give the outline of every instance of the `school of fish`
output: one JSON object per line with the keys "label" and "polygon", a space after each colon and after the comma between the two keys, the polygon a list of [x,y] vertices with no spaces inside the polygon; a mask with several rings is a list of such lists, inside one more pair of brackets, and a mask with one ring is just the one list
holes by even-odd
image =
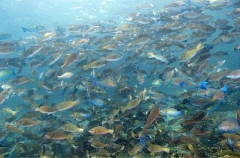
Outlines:
{"label": "school of fish", "polygon": [[[240,58],[240,0],[181,0],[165,5],[161,12],[153,3],[143,3],[136,6],[136,11],[125,14],[120,21],[102,19],[85,24],[78,23],[71,25],[66,28],[59,26],[51,30],[39,24],[19,28],[26,36],[14,40],[11,33],[0,33],[0,81],[1,85],[0,96],[1,129],[0,138],[0,157],[58,157],[115,158],[182,157],[186,158],[197,157],[240,157],[240,67],[230,67],[225,64]],[[227,51],[221,50],[219,46],[228,47]],[[20,56],[13,57],[20,51]],[[213,16],[218,13],[224,16]]]}

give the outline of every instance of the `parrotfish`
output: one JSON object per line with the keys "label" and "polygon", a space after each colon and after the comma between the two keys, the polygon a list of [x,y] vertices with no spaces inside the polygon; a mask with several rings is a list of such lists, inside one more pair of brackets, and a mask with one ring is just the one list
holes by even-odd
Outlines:
{"label": "parrotfish", "polygon": [[147,121],[143,128],[143,131],[147,129],[150,124],[156,119],[159,114],[160,109],[157,107],[155,107],[150,113],[147,119]]}
{"label": "parrotfish", "polygon": [[219,130],[220,130],[224,132],[228,132],[232,133],[239,132],[240,130],[240,125],[239,125],[237,120],[235,119],[228,119],[230,120],[225,120],[221,122],[218,126]]}
{"label": "parrotfish", "polygon": [[106,104],[106,102],[99,98],[95,98],[93,99],[88,99],[89,103],[96,106],[100,106],[100,107]]}
{"label": "parrotfish", "polygon": [[164,115],[171,116],[182,116],[183,114],[183,110],[179,111],[173,108],[165,108],[160,111],[160,112],[164,114]]}
{"label": "parrotfish", "polygon": [[231,72],[227,75],[226,76],[227,78],[236,79],[240,78],[240,69],[236,70],[235,70]]}
{"label": "parrotfish", "polygon": [[225,96],[224,92],[223,92],[220,90],[218,91],[213,95],[212,100],[213,101],[218,100],[222,100]]}
{"label": "parrotfish", "polygon": [[5,80],[6,80],[12,76],[16,75],[15,71],[13,70],[15,69],[1,69],[0,72],[0,82],[4,81]]}
{"label": "parrotfish", "polygon": [[198,88],[203,89],[207,89],[206,85],[207,85],[208,82],[202,82],[199,84],[198,84],[193,81],[192,80],[181,77],[177,77],[172,79],[174,85],[177,86],[188,89],[193,89]]}

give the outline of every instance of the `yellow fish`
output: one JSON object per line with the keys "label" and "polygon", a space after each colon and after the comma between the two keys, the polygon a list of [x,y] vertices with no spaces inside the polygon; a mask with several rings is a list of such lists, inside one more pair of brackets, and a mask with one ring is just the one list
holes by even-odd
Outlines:
{"label": "yellow fish", "polygon": [[198,51],[204,47],[204,46],[201,42],[194,48],[189,50],[182,54],[179,58],[180,58],[180,62],[185,62],[191,59],[192,58],[196,55]]}

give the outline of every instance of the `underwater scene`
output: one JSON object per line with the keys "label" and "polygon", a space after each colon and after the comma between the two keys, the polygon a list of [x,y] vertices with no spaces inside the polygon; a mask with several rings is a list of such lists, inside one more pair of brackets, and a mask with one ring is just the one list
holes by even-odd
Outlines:
{"label": "underwater scene", "polygon": [[1,0],[0,7],[0,119],[1,123],[0,138],[0,158],[129,158],[235,158],[240,157],[240,0],[150,0],[146,1],[126,0],[48,0],[41,1],[33,0]]}

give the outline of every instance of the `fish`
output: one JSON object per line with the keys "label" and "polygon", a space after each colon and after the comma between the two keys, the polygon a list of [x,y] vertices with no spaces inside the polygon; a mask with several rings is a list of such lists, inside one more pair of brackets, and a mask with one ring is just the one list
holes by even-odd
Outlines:
{"label": "fish", "polygon": [[94,81],[94,83],[92,84],[102,87],[116,87],[117,85],[116,81],[113,80],[115,79],[109,78],[99,81]]}
{"label": "fish", "polygon": [[123,57],[121,55],[117,54],[110,54],[104,57],[101,57],[100,60],[111,61],[117,61],[121,59]]}
{"label": "fish", "polygon": [[151,3],[146,3],[142,4],[137,6],[136,5],[137,9],[144,10],[149,10],[155,7],[155,5]]}
{"label": "fish", "polygon": [[41,123],[32,120],[28,118],[22,118],[18,120],[17,123],[19,126],[27,127],[31,127],[39,124]]}
{"label": "fish", "polygon": [[23,32],[38,32],[45,29],[45,27],[41,25],[30,25],[32,26],[25,27],[21,27]]}
{"label": "fish", "polygon": [[106,61],[102,60],[98,60],[94,61],[88,64],[89,65],[84,65],[83,68],[85,71],[91,68],[92,69],[96,69],[97,68],[98,69],[105,66],[106,65]]}
{"label": "fish", "polygon": [[17,76],[15,72],[14,68],[12,69],[1,69],[0,72],[0,82],[4,81],[8,79],[13,76]]}
{"label": "fish", "polygon": [[163,62],[167,64],[168,62],[169,64],[169,60],[165,57],[159,54],[155,54],[152,52],[148,52],[148,57],[150,58],[154,58]]}
{"label": "fish", "polygon": [[[121,0],[116,6],[113,1],[109,0],[98,3],[89,3],[89,9],[79,2],[70,6],[64,6],[66,1],[60,1],[61,5],[60,12],[56,12],[53,6],[46,4],[48,10],[52,10],[50,15],[46,12],[43,17],[54,17],[52,21],[45,22],[46,18],[34,17],[38,20],[49,25],[49,27],[30,26],[22,32],[21,27],[4,27],[18,19],[24,22],[28,19],[15,14],[7,14],[8,8],[13,9],[23,5],[23,0],[15,4],[10,1],[5,1],[1,4],[5,10],[8,18],[2,19],[2,31],[9,31],[0,33],[0,76],[1,88],[0,93],[1,113],[0,154],[10,157],[82,157],[189,157],[237,157],[240,149],[239,110],[234,99],[239,94],[240,82],[239,75],[232,72],[239,70],[240,66],[237,62],[240,51],[239,39],[240,35],[240,3],[236,0],[179,0],[173,3],[165,2],[161,5],[149,2],[137,2],[135,6],[127,5]],[[63,26],[50,26],[61,19],[66,19]],[[25,8],[34,8],[33,3],[24,3]],[[131,12],[118,12],[124,8]],[[74,18],[77,24],[69,24]],[[234,118],[229,117],[232,113]],[[66,12],[66,8],[71,11]],[[121,19],[112,19],[116,17]]]}
{"label": "fish", "polygon": [[227,119],[229,120],[225,120],[221,122],[218,126],[218,128],[219,130],[224,132],[235,133],[240,131],[240,125],[239,125],[237,120],[235,119]]}
{"label": "fish", "polygon": [[206,85],[207,85],[208,82],[200,82],[200,84],[198,84],[193,81],[192,80],[181,77],[175,77],[177,78],[172,78],[172,83],[176,86],[177,86],[188,89],[194,89],[198,88],[203,89],[207,89]]}
{"label": "fish", "polygon": [[147,149],[152,153],[164,152],[169,153],[170,151],[170,149],[168,148],[164,148],[158,145],[150,145]]}
{"label": "fish", "polygon": [[37,108],[36,107],[35,111],[39,111],[41,113],[49,115],[49,114],[53,114],[58,111],[57,110],[55,107],[47,106],[41,106]]}
{"label": "fish", "polygon": [[38,87],[41,88],[42,88],[48,91],[49,92],[53,92],[54,88],[55,87],[51,86],[53,85],[47,82],[39,82]]}
{"label": "fish", "polygon": [[204,45],[200,42],[196,47],[185,52],[186,53],[181,54],[179,58],[180,62],[187,62],[188,61],[196,55],[198,51],[202,49],[203,47],[204,49]]}
{"label": "fish", "polygon": [[54,32],[46,32],[46,33],[42,35],[43,36],[39,38],[38,41],[39,42],[46,42],[51,40],[55,37],[56,33]]}
{"label": "fish", "polygon": [[4,103],[9,97],[12,92],[12,90],[13,89],[9,88],[7,89],[6,89],[0,93],[0,105]]}
{"label": "fish", "polygon": [[71,54],[67,54],[67,56],[64,62],[64,64],[60,67],[63,69],[69,66],[75,62],[75,60],[76,62],[79,55],[79,53],[73,53]]}
{"label": "fish", "polygon": [[73,136],[70,134],[68,135],[59,130],[54,130],[56,131],[49,132],[45,134],[45,138],[55,140],[73,140]]}
{"label": "fish", "polygon": [[218,90],[212,97],[212,101],[219,100],[223,100],[226,95],[225,93],[220,90]]}
{"label": "fish", "polygon": [[23,132],[25,131],[18,128],[14,126],[16,125],[10,124],[6,124],[5,127],[9,132],[14,132],[21,133],[25,133]]}
{"label": "fish", "polygon": [[114,132],[114,130],[108,129],[102,126],[97,126],[95,127],[90,129],[89,132],[90,133],[93,135],[104,135],[110,133],[108,134],[113,134]]}
{"label": "fish", "polygon": [[20,112],[17,110],[15,111],[10,108],[3,108],[1,111],[5,113],[11,114],[12,115],[16,115],[16,113]]}
{"label": "fish", "polygon": [[100,28],[99,26],[93,26],[89,28],[89,29],[82,33],[82,37],[84,37],[90,34],[96,33]]}
{"label": "fish", "polygon": [[29,78],[21,77],[19,76],[18,78],[14,79],[11,83],[14,85],[21,85],[26,84],[30,82],[34,82],[34,78]]}
{"label": "fish", "polygon": [[134,145],[133,149],[129,150],[128,152],[129,156],[133,156],[141,152],[143,148],[142,144],[138,143],[135,145]]}
{"label": "fish", "polygon": [[240,100],[237,102],[239,102],[238,105],[237,115],[237,119],[240,126]]}
{"label": "fish", "polygon": [[171,102],[172,101],[171,97],[166,94],[164,94],[164,93],[153,90],[149,90],[150,98],[154,99],[156,103],[161,102]]}
{"label": "fish", "polygon": [[128,46],[131,47],[129,46],[133,47],[137,45],[142,45],[150,41],[150,38],[148,37],[142,37],[134,41],[129,43],[127,46]]}
{"label": "fish", "polygon": [[100,24],[109,25],[115,25],[117,23],[115,21],[111,20],[100,20],[99,22]]}
{"label": "fish", "polygon": [[68,123],[61,126],[61,127],[63,131],[71,132],[75,133],[76,132],[80,132],[81,133],[85,130],[82,128],[80,128],[70,123]]}
{"label": "fish", "polygon": [[147,119],[146,123],[143,128],[143,131],[145,131],[148,127],[151,123],[152,125],[152,123],[157,117],[158,116],[159,116],[160,109],[157,107],[156,107],[152,109]]}
{"label": "fish", "polygon": [[126,106],[121,108],[122,113],[125,113],[126,110],[129,110],[134,108],[138,106],[140,102],[140,100],[136,99],[134,99],[130,101]]}
{"label": "fish", "polygon": [[163,114],[169,116],[182,116],[183,114],[183,110],[179,111],[173,108],[169,108],[171,107],[167,108],[163,108],[162,110],[159,111]]}
{"label": "fish", "polygon": [[17,43],[14,41],[3,41],[5,42],[0,42],[0,55],[4,55],[5,53],[5,55],[10,54],[17,50],[19,47],[18,43]]}
{"label": "fish", "polygon": [[232,71],[226,75],[226,77],[232,79],[236,79],[240,78],[240,70],[236,70]]}
{"label": "fish", "polygon": [[106,102],[99,98],[95,98],[93,99],[88,99],[89,103],[93,105],[101,107],[101,106],[106,105]]}
{"label": "fish", "polygon": [[65,72],[65,73],[59,76],[56,77],[59,79],[63,79],[72,77],[74,74],[71,72]]}
{"label": "fish", "polygon": [[64,53],[60,51],[50,56],[48,60],[48,65],[50,65],[50,66],[57,62],[62,56],[63,54]]}
{"label": "fish", "polygon": [[34,56],[40,52],[43,48],[43,46],[39,45],[35,46],[33,46],[29,48],[25,51],[24,51],[22,56],[25,58],[30,58]]}
{"label": "fish", "polygon": [[213,57],[217,57],[228,56],[229,54],[229,52],[227,52],[219,51],[214,53],[210,56]]}
{"label": "fish", "polygon": [[202,120],[207,114],[206,111],[202,110],[199,111],[189,119],[185,120],[184,119],[182,123],[183,125],[184,126],[195,123]]}
{"label": "fish", "polygon": [[200,98],[193,100],[191,103],[192,105],[202,107],[211,103],[212,103],[212,100],[205,98]]}
{"label": "fish", "polygon": [[186,143],[196,144],[201,145],[202,143],[194,137],[192,136],[186,136],[182,135],[181,138],[182,141]]}
{"label": "fish", "polygon": [[110,145],[100,142],[92,142],[91,145],[93,147],[99,149],[105,148],[106,147]]}
{"label": "fish", "polygon": [[6,33],[1,33],[0,36],[0,40],[6,40],[11,38],[12,36],[12,34]]}
{"label": "fish", "polygon": [[78,103],[79,105],[79,100],[74,100],[76,101],[65,101],[58,104],[57,105],[56,107],[58,111],[64,111],[69,109],[77,105]]}

